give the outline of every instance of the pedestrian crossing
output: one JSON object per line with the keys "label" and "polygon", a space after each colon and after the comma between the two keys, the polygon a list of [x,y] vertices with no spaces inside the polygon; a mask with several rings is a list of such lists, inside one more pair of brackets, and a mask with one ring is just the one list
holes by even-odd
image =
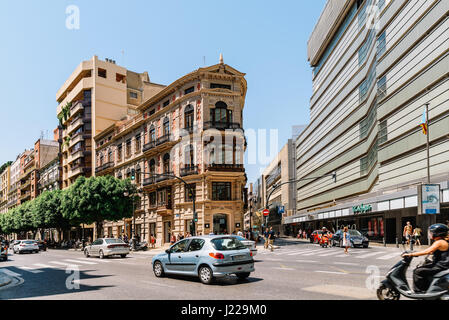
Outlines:
{"label": "pedestrian crossing", "polygon": [[109,260],[110,261],[100,259],[94,260],[90,258],[79,258],[75,259],[66,259],[47,261],[44,263],[36,263],[24,266],[24,265],[13,266],[9,267],[17,271],[17,269],[24,272],[21,273],[15,272],[11,270],[6,267],[0,267],[0,272],[9,276],[16,277],[20,277],[24,274],[29,273],[34,274],[38,274],[43,272],[49,269],[53,269],[64,270],[68,268],[75,267],[80,268],[84,266],[90,266],[111,263],[117,262],[121,264],[124,264],[125,259]]}
{"label": "pedestrian crossing", "polygon": [[[281,247],[272,251],[263,248],[258,250],[258,255],[265,257],[287,258],[293,258],[310,257],[315,260],[320,257],[339,258],[346,258],[350,257],[356,259],[369,259],[382,260],[399,259],[402,251],[388,251],[376,249],[350,249],[348,254],[344,253],[343,249],[338,247],[326,248],[316,247],[318,248],[298,249]],[[267,261],[271,261],[274,259],[267,259]]]}

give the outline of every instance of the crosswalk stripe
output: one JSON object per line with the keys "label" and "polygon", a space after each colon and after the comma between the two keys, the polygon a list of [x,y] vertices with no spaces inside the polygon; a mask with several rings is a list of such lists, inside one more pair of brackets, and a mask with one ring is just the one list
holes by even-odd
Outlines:
{"label": "crosswalk stripe", "polygon": [[78,263],[92,265],[98,264],[95,262],[90,262],[77,260],[71,259],[67,259],[63,260],[66,261]]}
{"label": "crosswalk stripe", "polygon": [[73,266],[78,267],[81,265],[76,265],[72,263],[67,263],[56,261],[49,261],[49,263],[55,264],[67,267],[68,266]]}
{"label": "crosswalk stripe", "polygon": [[44,264],[36,263],[38,264],[33,264],[33,265],[38,267],[41,268],[55,268],[55,266],[48,265]]}
{"label": "crosswalk stripe", "polygon": [[15,277],[19,277],[22,275],[17,273],[16,273],[8,269],[4,268],[2,269],[0,269],[0,272],[2,272],[7,275]]}
{"label": "crosswalk stripe", "polygon": [[329,249],[324,249],[322,250],[316,250],[312,252],[304,254],[301,255],[303,256],[309,256],[325,252],[329,251],[327,250]]}
{"label": "crosswalk stripe", "polygon": [[[103,259],[99,259],[94,263],[109,263],[111,262]],[[78,258],[79,260],[88,261],[92,262],[92,259],[90,258]],[[139,257],[139,258],[143,258],[142,257]],[[147,257],[143,257],[144,258],[145,258]]]}
{"label": "crosswalk stripe", "polygon": [[384,252],[373,252],[359,256],[356,257],[360,259],[371,257],[382,253]]}
{"label": "crosswalk stripe", "polygon": [[396,252],[391,254],[390,254],[380,257],[376,258],[382,260],[387,260],[392,258],[397,257],[399,258],[401,254],[402,253]]}
{"label": "crosswalk stripe", "polygon": [[297,251],[287,254],[288,256],[297,255],[310,252],[314,251],[309,249],[307,250],[303,250]]}
{"label": "crosswalk stripe", "polygon": [[321,257],[329,256],[333,255],[338,254],[341,252],[339,251],[334,251],[332,252],[319,255]]}
{"label": "crosswalk stripe", "polygon": [[24,266],[20,266],[22,267],[17,267],[20,269],[25,271],[30,272],[34,274],[40,273],[43,272],[43,271],[36,269]]}

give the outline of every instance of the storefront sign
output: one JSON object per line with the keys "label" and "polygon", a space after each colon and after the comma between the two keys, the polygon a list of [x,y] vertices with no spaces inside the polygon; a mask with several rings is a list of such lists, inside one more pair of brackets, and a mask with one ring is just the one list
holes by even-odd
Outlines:
{"label": "storefront sign", "polygon": [[354,206],[352,209],[354,214],[363,213],[371,212],[372,210],[372,206],[370,205],[366,205],[362,204],[359,206]]}
{"label": "storefront sign", "polygon": [[440,212],[440,185],[436,184],[429,184],[425,185],[422,185],[421,200],[422,214],[439,214]]}

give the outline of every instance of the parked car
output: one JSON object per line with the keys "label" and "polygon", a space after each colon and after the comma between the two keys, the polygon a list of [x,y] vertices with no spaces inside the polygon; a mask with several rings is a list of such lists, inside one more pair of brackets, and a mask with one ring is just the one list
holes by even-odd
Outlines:
{"label": "parked car", "polygon": [[5,241],[1,241],[0,244],[0,257],[3,261],[7,261],[8,257],[8,243]]}
{"label": "parked car", "polygon": [[130,252],[129,245],[119,239],[111,238],[99,238],[89,245],[86,246],[84,250],[84,254],[86,257],[93,256],[97,256],[101,259],[108,256],[119,255],[123,258]]}
{"label": "parked car", "polygon": [[[147,251],[148,249],[148,245],[147,241],[140,241],[142,242],[136,241],[136,251]],[[133,244],[134,240],[132,239],[131,239],[128,244],[131,251],[133,250]]]}
{"label": "parked car", "polygon": [[[350,237],[351,246],[356,247],[360,246],[361,247],[368,248],[369,244],[369,239],[361,234],[358,230],[352,229],[348,230]],[[338,230],[333,236],[331,241],[333,246],[337,245],[341,247],[343,246],[343,230]]]}
{"label": "parked car", "polygon": [[241,242],[252,252],[252,254],[253,258],[257,254],[258,250],[257,250],[255,241],[249,240],[243,237],[239,236],[233,236],[235,237]]}
{"label": "parked car", "polygon": [[38,253],[39,253],[39,248],[36,240],[19,240],[14,243],[13,251],[16,253],[20,254],[24,252],[28,252],[33,253],[31,252]]}
{"label": "parked car", "polygon": [[152,262],[153,270],[156,277],[162,277],[166,274],[174,274],[194,276],[199,277],[200,281],[205,284],[210,284],[216,278],[223,277],[227,275],[234,274],[240,279],[245,279],[249,277],[250,273],[255,271],[252,253],[243,243],[234,236],[220,235],[209,235],[205,236],[190,237],[177,242],[164,252],[153,257]]}

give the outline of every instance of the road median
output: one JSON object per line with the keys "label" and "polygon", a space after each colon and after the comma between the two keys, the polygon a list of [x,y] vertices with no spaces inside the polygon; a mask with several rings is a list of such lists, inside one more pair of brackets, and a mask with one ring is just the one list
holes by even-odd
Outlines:
{"label": "road median", "polygon": [[12,278],[0,272],[0,287],[3,287],[8,285],[12,282]]}

